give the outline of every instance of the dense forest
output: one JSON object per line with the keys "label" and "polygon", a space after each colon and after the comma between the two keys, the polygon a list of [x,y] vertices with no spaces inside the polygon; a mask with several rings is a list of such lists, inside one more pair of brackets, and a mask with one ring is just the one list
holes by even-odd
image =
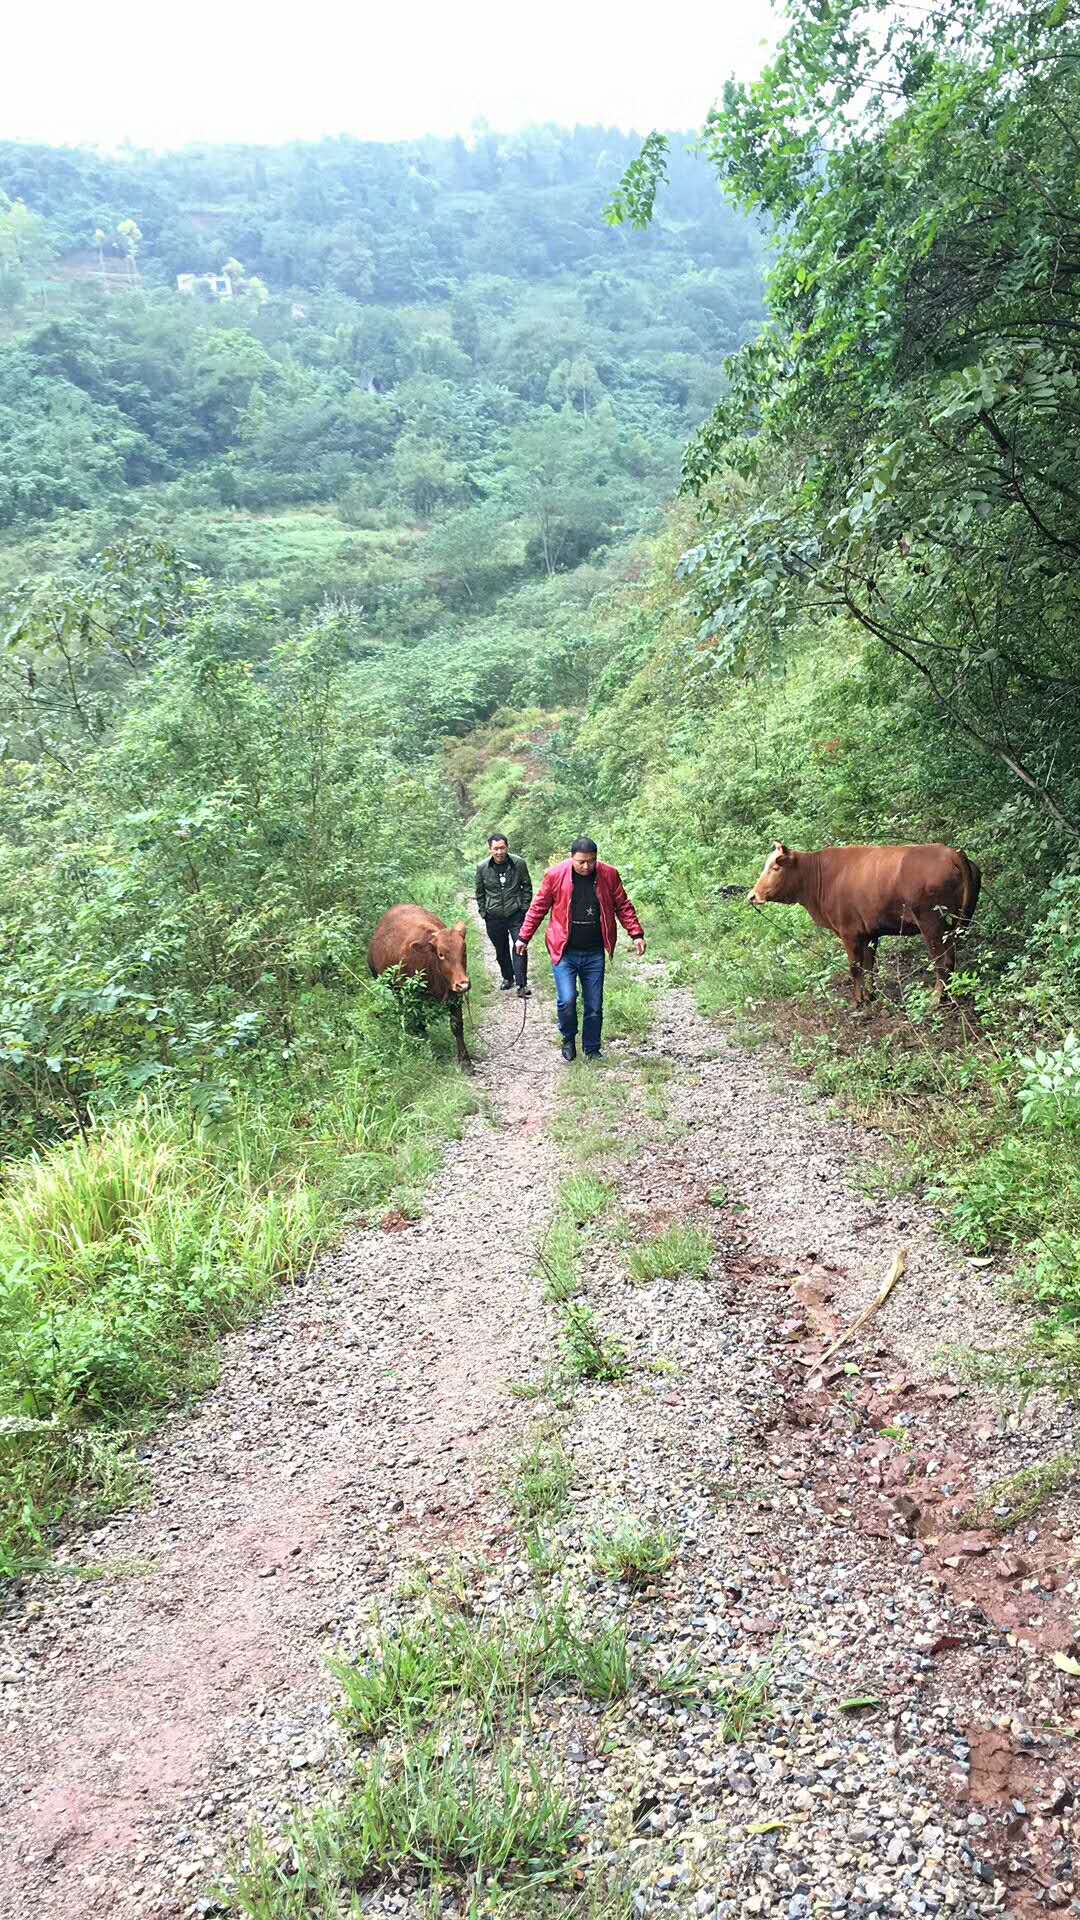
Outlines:
{"label": "dense forest", "polygon": [[[481,835],[504,827],[536,866],[589,826],[621,866],[676,972],[753,1040],[778,1035],[823,1090],[899,1136],[908,1153],[885,1177],[927,1184],[969,1252],[1015,1251],[1037,1329],[1008,1376],[1075,1383],[1080,1307],[1080,899],[1076,504],[1080,500],[1078,40],[1071,5],[962,4],[940,13],[794,0],[787,37],[759,83],[729,88],[697,140],[551,129],[387,149],[357,142],[119,157],[0,145],[0,581],[3,585],[0,1134],[10,1167],[0,1198],[1,1337],[16,1493],[7,1510],[9,1561],[36,1550],[72,1493],[113,1497],[127,1470],[126,1432],[204,1377],[206,1342],[359,1210],[410,1203],[468,1101],[439,1028],[419,1046],[363,974],[364,940],[384,906],[409,895],[449,907]],[[987,883],[951,1005],[937,1011],[914,952],[883,948],[879,1005],[856,1017],[843,1000],[841,951],[795,910],[749,915],[738,900],[777,838],[796,846],[941,839],[977,859]]]}

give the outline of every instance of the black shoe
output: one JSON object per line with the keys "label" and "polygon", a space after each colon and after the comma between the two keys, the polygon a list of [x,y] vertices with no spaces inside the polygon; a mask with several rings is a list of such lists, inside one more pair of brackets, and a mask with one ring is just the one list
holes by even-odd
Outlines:
{"label": "black shoe", "polygon": [[508,979],[504,978],[501,982],[500,989],[503,993],[509,991],[514,987],[514,982],[512,978]]}
{"label": "black shoe", "polygon": [[517,988],[517,998],[525,999],[531,996],[531,990],[526,986],[522,986]]}
{"label": "black shoe", "polygon": [[577,1050],[575,1041],[571,1039],[564,1042],[561,1051],[563,1060],[569,1063],[575,1059]]}

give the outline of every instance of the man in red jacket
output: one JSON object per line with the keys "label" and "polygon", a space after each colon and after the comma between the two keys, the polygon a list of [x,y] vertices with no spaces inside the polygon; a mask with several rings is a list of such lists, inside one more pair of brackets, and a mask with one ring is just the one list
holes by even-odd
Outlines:
{"label": "man in red jacket", "polygon": [[558,1025],[563,1039],[562,1058],[570,1063],[576,1055],[578,981],[583,991],[582,1044],[585,1058],[597,1058],[600,1053],[606,956],[613,954],[617,937],[617,920],[625,927],[639,956],[646,952],[643,930],[616,868],[598,861],[596,842],[583,836],[574,841],[569,859],[548,870],[521,926],[515,949],[520,955],[549,910],[552,917],[545,937],[555,977]]}

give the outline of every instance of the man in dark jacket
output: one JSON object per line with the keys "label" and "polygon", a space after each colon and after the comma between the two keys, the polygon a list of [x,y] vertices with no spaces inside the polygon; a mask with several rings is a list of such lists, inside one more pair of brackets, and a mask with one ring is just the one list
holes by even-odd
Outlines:
{"label": "man in dark jacket", "polygon": [[489,857],[476,869],[476,901],[498,960],[502,977],[502,991],[509,991],[516,985],[519,999],[527,997],[527,956],[516,951],[517,937],[534,894],[528,868],[524,859],[510,854],[506,835],[495,832],[488,837]]}
{"label": "man in dark jacket", "polygon": [[515,949],[521,954],[548,912],[551,916],[545,938],[553,967],[563,1059],[570,1063],[576,1056],[578,982],[582,992],[582,1043],[586,1060],[600,1057],[605,961],[613,954],[620,922],[641,957],[646,947],[643,929],[616,868],[598,861],[596,841],[584,835],[573,842],[570,858],[548,871],[522,925]]}

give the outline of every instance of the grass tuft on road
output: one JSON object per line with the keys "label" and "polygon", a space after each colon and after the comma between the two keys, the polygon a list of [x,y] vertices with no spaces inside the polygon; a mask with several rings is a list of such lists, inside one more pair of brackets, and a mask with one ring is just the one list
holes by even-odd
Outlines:
{"label": "grass tuft on road", "polygon": [[628,1267],[630,1278],[640,1285],[650,1284],[660,1279],[671,1280],[682,1278],[700,1280],[708,1272],[713,1256],[713,1246],[709,1233],[694,1224],[675,1222],[632,1252]]}
{"label": "grass tuft on road", "polygon": [[481,1764],[456,1743],[446,1750],[435,1736],[408,1744],[399,1758],[380,1751],[363,1767],[340,1804],[297,1819],[288,1827],[286,1852],[279,1854],[259,1829],[250,1836],[246,1860],[234,1867],[217,1896],[225,1913],[254,1920],[312,1920],[313,1916],[359,1912],[355,1898],[371,1887],[409,1874],[426,1884],[486,1895],[504,1887],[548,1889],[568,1883],[580,1823],[567,1797],[532,1763],[503,1749]]}
{"label": "grass tuft on road", "polygon": [[344,1696],[338,1716],[349,1734],[373,1740],[388,1734],[411,1735],[438,1722],[445,1713],[466,1710],[473,1727],[490,1739],[497,1729],[524,1714],[532,1697],[551,1687],[563,1687],[592,1699],[615,1700],[629,1691],[632,1673],[625,1630],[617,1624],[592,1632],[586,1631],[571,1613],[565,1592],[550,1608],[542,1604],[533,1617],[519,1627],[500,1621],[489,1624],[437,1608],[402,1626],[380,1640],[371,1658],[360,1662],[334,1660],[330,1665]]}
{"label": "grass tuft on road", "polygon": [[646,1528],[631,1517],[618,1522],[610,1531],[598,1529],[593,1532],[591,1543],[592,1558],[598,1569],[609,1577],[633,1588],[643,1588],[651,1584],[669,1570],[676,1557],[677,1542],[674,1536],[662,1530]]}

